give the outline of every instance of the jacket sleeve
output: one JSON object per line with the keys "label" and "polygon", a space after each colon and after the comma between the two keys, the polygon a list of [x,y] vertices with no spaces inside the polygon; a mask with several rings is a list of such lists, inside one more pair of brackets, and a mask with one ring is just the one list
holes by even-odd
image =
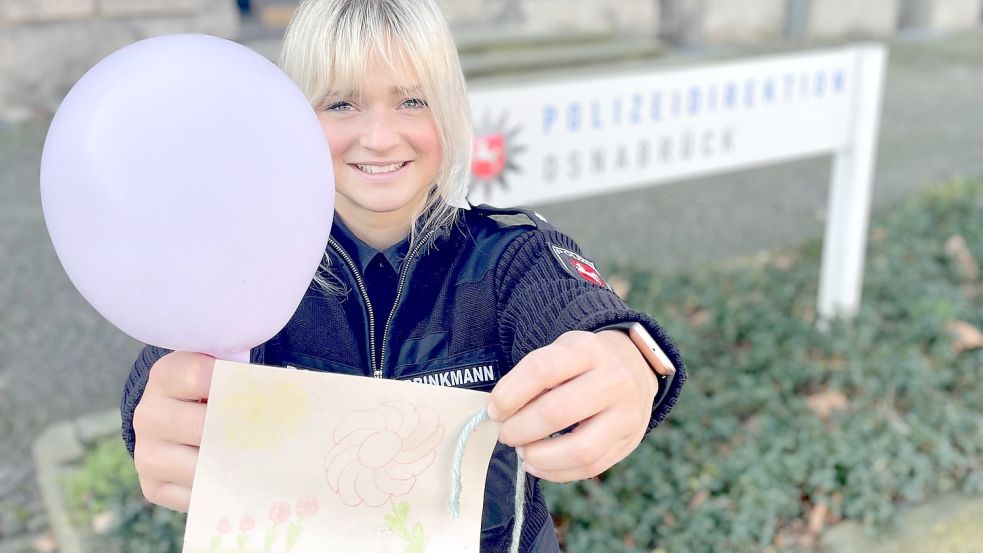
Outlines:
{"label": "jacket sleeve", "polygon": [[122,438],[130,455],[133,456],[135,444],[135,436],[133,428],[133,417],[134,411],[141,399],[148,380],[151,367],[162,357],[172,351],[162,348],[146,345],[134,363],[124,388],[121,401]]}
{"label": "jacket sleeve", "polygon": [[513,239],[497,262],[495,273],[496,295],[500,340],[505,353],[512,366],[530,352],[551,343],[564,333],[571,330],[594,331],[608,325],[627,322],[639,322],[645,327],[677,368],[677,373],[664,400],[654,407],[648,430],[655,428],[667,415],[675,404],[686,378],[685,362],[670,338],[655,319],[644,313],[631,309],[610,289],[576,277],[569,273],[554,252],[554,246],[580,254],[580,249],[569,237],[551,228],[526,232]]}

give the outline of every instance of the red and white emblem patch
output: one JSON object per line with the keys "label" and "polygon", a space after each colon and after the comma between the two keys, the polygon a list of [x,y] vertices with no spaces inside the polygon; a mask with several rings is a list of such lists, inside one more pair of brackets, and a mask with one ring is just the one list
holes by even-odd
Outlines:
{"label": "red and white emblem patch", "polygon": [[557,260],[567,273],[576,278],[601,287],[610,288],[600,273],[592,262],[574,252],[555,245],[551,245],[552,250]]}

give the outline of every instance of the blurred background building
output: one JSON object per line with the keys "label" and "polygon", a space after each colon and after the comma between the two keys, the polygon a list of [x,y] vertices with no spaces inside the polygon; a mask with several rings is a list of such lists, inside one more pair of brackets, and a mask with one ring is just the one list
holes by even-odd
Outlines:
{"label": "blurred background building", "polygon": [[[746,0],[739,2],[724,0],[440,0],[440,4],[457,35],[467,73],[472,76],[652,57],[674,48],[711,48],[719,46],[834,41],[866,37],[884,38],[901,33],[943,33],[980,27],[983,0]],[[268,39],[263,53],[275,58],[277,34],[285,27],[297,2],[284,0],[24,0],[0,1],[0,120],[21,120],[53,111],[72,84],[100,58],[129,43],[155,35],[184,32],[205,33],[247,42]]]}

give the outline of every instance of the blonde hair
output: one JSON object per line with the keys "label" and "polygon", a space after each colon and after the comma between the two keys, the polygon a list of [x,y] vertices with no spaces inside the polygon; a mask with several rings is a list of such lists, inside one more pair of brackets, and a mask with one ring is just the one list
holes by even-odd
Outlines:
{"label": "blonde hair", "polygon": [[[285,33],[279,66],[298,86],[315,109],[324,102],[331,91],[360,91],[366,74],[366,67],[373,54],[391,67],[400,61],[415,72],[441,141],[442,161],[428,198],[411,223],[411,247],[432,233],[436,235],[456,222],[470,179],[472,147],[471,117],[465,82],[454,42],[446,21],[432,0],[303,0],[298,7]],[[335,289],[320,270],[314,280],[327,291]],[[329,273],[329,261],[326,253],[321,268]]]}

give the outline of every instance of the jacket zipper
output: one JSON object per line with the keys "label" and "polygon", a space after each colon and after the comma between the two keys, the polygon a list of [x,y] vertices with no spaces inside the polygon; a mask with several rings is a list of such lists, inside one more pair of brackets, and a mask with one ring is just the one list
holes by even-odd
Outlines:
{"label": "jacket zipper", "polygon": [[333,238],[329,239],[329,243],[339,254],[344,260],[354,275],[359,289],[365,303],[369,319],[369,343],[373,377],[378,378],[384,378],[383,370],[386,358],[386,344],[390,331],[392,319],[401,297],[412,260],[423,244],[427,242],[434,231],[429,231],[417,244],[405,259],[401,268],[399,282],[393,305],[385,323],[381,353],[381,360],[376,360],[375,347],[375,319],[373,310],[364,281],[351,257]]}
{"label": "jacket zipper", "polygon": [[333,238],[329,238],[329,243],[339,254],[347,264],[354,275],[357,284],[366,306],[369,320],[369,350],[372,373],[375,378],[382,378],[382,371],[378,368],[375,351],[375,336],[374,313],[367,291],[364,281],[352,259],[344,249]]}
{"label": "jacket zipper", "polygon": [[386,356],[387,351],[386,347],[390,331],[392,319],[399,304],[411,263],[416,254],[422,246],[428,242],[434,231],[430,231],[419,240],[414,248],[404,260],[401,269],[399,282],[392,308],[387,318],[384,330],[381,352],[381,359],[377,377],[382,378],[382,372],[385,366]]}

